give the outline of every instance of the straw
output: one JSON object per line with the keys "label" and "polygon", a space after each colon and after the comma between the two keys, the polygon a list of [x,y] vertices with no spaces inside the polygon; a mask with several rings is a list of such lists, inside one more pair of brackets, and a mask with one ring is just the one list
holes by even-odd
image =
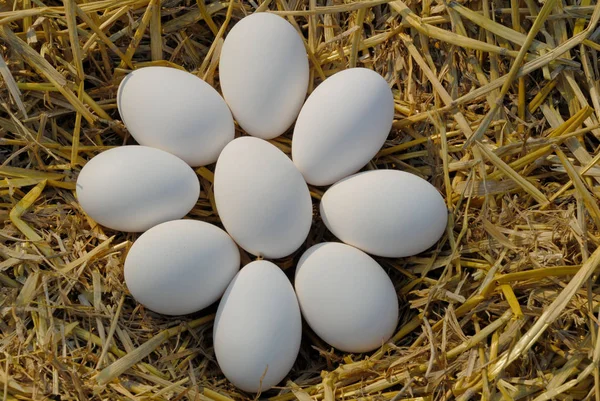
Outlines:
{"label": "straw", "polygon": [[[218,60],[226,35],[241,18],[254,12],[271,12],[286,18],[303,38],[310,67],[310,91],[334,73],[353,66],[373,69],[388,81],[394,97],[395,114],[392,131],[367,168],[404,170],[430,181],[442,195],[450,215],[444,236],[435,246],[418,255],[399,259],[375,258],[391,277],[400,301],[399,323],[391,338],[369,353],[348,355],[327,345],[306,326],[297,363],[279,386],[260,395],[261,400],[387,400],[600,400],[600,289],[598,282],[600,259],[600,102],[598,50],[600,5],[590,0],[434,2],[430,0],[272,0],[260,1],[102,0],[94,2],[21,0],[0,7],[0,400],[251,400],[257,397],[234,388],[215,361],[212,334],[215,306],[189,316],[167,317],[149,311],[132,298],[124,282],[123,265],[128,250],[139,235],[108,230],[88,217],[77,202],[75,181],[83,165],[100,152],[134,142],[121,120],[116,105],[117,87],[126,72],[147,66],[167,66],[189,71],[220,90]],[[188,217],[221,225],[214,200],[214,164],[194,169],[204,190]],[[301,252],[316,243],[335,240],[316,213],[306,243],[292,256],[275,261],[291,278]],[[290,156],[293,128],[270,142]],[[309,187],[316,211],[326,188]],[[332,293],[351,291],[330,282]],[[244,264],[255,258],[242,251]],[[361,293],[345,294],[360,299]]]}

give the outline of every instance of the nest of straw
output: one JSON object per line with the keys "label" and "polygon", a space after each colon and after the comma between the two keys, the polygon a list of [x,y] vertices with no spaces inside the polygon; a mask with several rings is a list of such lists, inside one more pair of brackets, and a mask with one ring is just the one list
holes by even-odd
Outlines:
{"label": "nest of straw", "polygon": [[[214,308],[183,318],[167,318],[144,309],[131,298],[123,282],[123,260],[136,235],[107,231],[88,218],[75,200],[74,183],[82,164],[101,151],[132,142],[118,115],[115,96],[119,81],[130,69],[153,65],[166,65],[189,70],[218,88],[218,56],[227,30],[243,15],[258,11],[275,12],[287,18],[304,37],[311,65],[311,90],[326,77],[347,67],[364,66],[380,73],[393,87],[396,109],[394,127],[383,149],[366,168],[398,168],[426,178],[444,194],[451,216],[446,234],[435,248],[413,258],[378,260],[391,276],[401,299],[400,323],[393,339],[376,353],[348,356],[330,348],[307,329],[298,361],[283,386],[259,396],[273,400],[520,400],[600,400],[600,331],[598,327],[600,296],[596,269],[600,261],[600,170],[599,30],[600,6],[589,0],[440,1],[380,0],[345,2],[338,0],[271,0],[255,1],[109,0],[94,1],[18,0],[0,4],[0,335],[0,400],[225,400],[254,398],[231,387],[218,369],[210,343]],[[189,217],[219,224],[212,193],[213,165],[196,170],[204,191]],[[317,216],[306,246],[332,238]],[[291,273],[300,252],[276,263]],[[289,154],[290,133],[271,142]],[[316,206],[324,188],[310,188]]]}

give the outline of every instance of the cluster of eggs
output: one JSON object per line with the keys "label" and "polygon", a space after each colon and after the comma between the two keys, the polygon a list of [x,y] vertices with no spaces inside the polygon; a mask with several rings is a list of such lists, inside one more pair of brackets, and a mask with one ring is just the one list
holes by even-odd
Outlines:
{"label": "cluster of eggs", "polygon": [[[394,286],[385,271],[369,254],[385,257],[413,256],[432,246],[442,236],[448,219],[445,204],[437,190],[426,181],[414,175],[395,170],[374,170],[356,174],[381,148],[391,128],[394,111],[393,95],[385,79],[369,69],[355,68],[336,73],[318,86],[304,102],[310,74],[303,41],[289,22],[273,14],[259,13],[242,19],[229,33],[222,48],[219,70],[224,100],[212,87],[192,74],[174,68],[150,67],[135,70],[124,78],[118,90],[118,109],[125,124],[140,146],[122,146],[100,153],[84,166],[77,180],[77,197],[84,211],[97,222],[115,230],[143,233],[127,253],[124,270],[126,284],[134,299],[153,311],[168,315],[182,315],[201,310],[220,299],[214,325],[213,340],[217,360],[225,376],[240,389],[255,393],[273,387],[288,374],[300,350],[302,315],[314,332],[330,345],[347,352],[367,352],[380,346],[393,335],[398,319],[398,301]],[[320,202],[320,214],[327,228],[344,243],[325,242],[311,247],[301,256],[295,270],[294,287],[278,266],[266,260],[291,256],[305,242],[312,223],[312,201],[307,184],[329,186]],[[214,201],[224,229],[202,221],[182,218],[196,205],[200,192],[199,181],[192,167],[215,163]],[[284,133],[294,122],[291,159],[268,140]],[[239,247],[260,258],[240,269]],[[250,136],[234,138],[234,118]]]}

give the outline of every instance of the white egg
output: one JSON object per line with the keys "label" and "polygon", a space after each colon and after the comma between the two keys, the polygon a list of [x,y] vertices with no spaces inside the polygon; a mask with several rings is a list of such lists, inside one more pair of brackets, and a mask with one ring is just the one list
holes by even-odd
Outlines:
{"label": "white egg", "polygon": [[240,265],[240,256],[238,248],[231,238],[221,229],[208,223],[194,220],[176,220],[160,224],[143,233],[134,243],[127,255],[124,267],[125,282],[133,297],[150,310],[167,315],[182,315],[192,313],[207,307],[219,299],[239,269]]}
{"label": "white egg", "polygon": [[82,169],[77,179],[76,190],[78,200],[83,210],[98,223],[111,229],[128,232],[141,232],[161,223],[182,218],[193,208],[199,198],[200,186],[196,173],[182,160],[162,150],[143,146],[123,146],[108,150],[92,158]]}
{"label": "white egg", "polygon": [[275,146],[261,139],[250,137],[241,137],[229,143],[224,149],[217,162],[214,180],[214,192],[217,210],[225,229],[242,248],[255,255],[267,258],[281,258],[289,255],[298,249],[307,237],[312,221],[312,203],[308,188],[301,175],[289,158]]}
{"label": "white egg", "polygon": [[356,174],[337,183],[327,190],[321,200],[320,213],[324,222],[331,232],[342,241],[373,255],[388,257],[402,257],[415,255],[424,251],[434,245],[444,233],[447,223],[447,210],[444,200],[436,188],[423,179],[413,174],[395,170],[375,170]]}
{"label": "white egg", "polygon": [[217,361],[224,375],[236,386],[245,391],[252,392],[265,391],[279,383],[290,371],[298,355],[301,339],[301,316],[297,300],[292,285],[279,267],[270,262],[262,260],[253,262],[243,267],[230,284],[220,302],[215,319],[213,334],[214,348]]}
{"label": "white egg", "polygon": [[202,166],[215,162],[224,146],[234,138],[234,125],[231,113],[224,100],[215,89],[201,79],[192,74],[175,68],[161,67],[146,67],[131,72],[121,82],[117,95],[117,102],[120,115],[131,134],[139,144],[161,149],[177,156],[192,166]]}
{"label": "white egg", "polygon": [[248,134],[265,139],[277,137],[286,131],[297,117],[307,92],[309,76],[308,60],[303,41],[294,27],[283,18],[269,13],[256,13],[242,19],[232,28],[225,40],[220,54],[219,73],[220,85],[225,99],[238,123]]}
{"label": "white egg", "polygon": [[374,71],[363,68],[353,68],[336,73],[318,86],[311,94],[304,105],[299,115],[294,129],[292,145],[292,159],[309,184],[320,186],[329,185],[357,171],[369,162],[383,145],[391,129],[394,113],[394,102],[392,93],[386,81]]}
{"label": "white egg", "polygon": [[316,245],[308,249],[299,260],[295,275],[295,287],[302,314],[313,331],[326,342],[340,350],[348,352],[367,352],[378,348],[392,336],[396,327],[398,318],[398,299],[392,282],[380,265],[368,255],[358,249],[344,244],[330,242]]}

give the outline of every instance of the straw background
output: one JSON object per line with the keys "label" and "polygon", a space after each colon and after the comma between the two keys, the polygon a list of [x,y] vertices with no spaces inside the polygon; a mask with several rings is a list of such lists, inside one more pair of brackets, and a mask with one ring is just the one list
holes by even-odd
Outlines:
{"label": "straw background", "polygon": [[[218,88],[218,56],[227,30],[246,13],[269,10],[286,17],[304,37],[311,65],[311,90],[327,76],[348,67],[362,66],[376,70],[392,85],[396,107],[394,127],[383,149],[366,168],[398,168],[426,178],[444,194],[451,216],[445,236],[436,247],[411,259],[377,259],[391,276],[401,299],[401,320],[395,337],[379,351],[363,355],[344,355],[328,347],[309,331],[304,332],[301,354],[285,385],[260,396],[274,400],[522,400],[600,400],[600,351],[598,266],[600,262],[600,188],[599,5],[590,0],[498,0],[451,1],[377,0],[346,2],[339,0],[192,1],[188,0],[17,0],[0,3],[0,400],[211,400],[252,399],[228,384],[216,365],[210,341],[214,308],[185,318],[167,318],[143,309],[130,297],[123,281],[123,260],[136,236],[105,230],[85,215],[75,199],[74,183],[82,164],[106,148],[133,143],[118,116],[115,94],[121,78],[132,68],[164,64],[192,72]],[[211,188],[214,166],[197,169],[203,193],[189,217],[219,224]],[[306,245],[332,239],[315,212],[315,222]],[[290,273],[301,251],[276,263]],[[289,154],[291,133],[271,141]],[[310,188],[316,206],[324,188]],[[332,282],[332,291],[346,291]]]}

